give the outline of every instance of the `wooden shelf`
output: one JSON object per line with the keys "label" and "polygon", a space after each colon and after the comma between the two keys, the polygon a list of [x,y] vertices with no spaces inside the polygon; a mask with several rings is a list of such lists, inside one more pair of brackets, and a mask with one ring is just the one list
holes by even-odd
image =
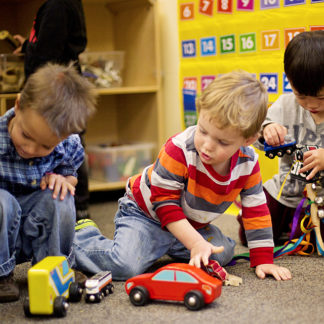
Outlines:
{"label": "wooden shelf", "polygon": [[94,192],[92,191],[96,191],[115,190],[124,189],[126,184],[126,181],[114,182],[105,182],[89,179],[89,191]]}
{"label": "wooden shelf", "polygon": [[[96,114],[88,122],[85,137],[86,146],[97,143],[125,143],[129,142],[146,143],[154,143],[157,150],[165,140],[163,132],[164,124],[164,116],[161,103],[161,79],[159,34],[160,36],[156,0],[82,0],[83,4],[87,27],[87,52],[98,52],[121,51],[125,52],[122,77],[124,86],[104,89],[96,89],[98,96],[98,102]],[[44,0],[0,0],[0,30],[5,29],[14,34],[28,35],[36,13]],[[124,189],[125,181],[112,183],[89,180],[89,191],[111,190]],[[0,114],[4,114],[7,110],[13,106],[17,93],[0,94]],[[157,152],[152,152],[156,156]]]}

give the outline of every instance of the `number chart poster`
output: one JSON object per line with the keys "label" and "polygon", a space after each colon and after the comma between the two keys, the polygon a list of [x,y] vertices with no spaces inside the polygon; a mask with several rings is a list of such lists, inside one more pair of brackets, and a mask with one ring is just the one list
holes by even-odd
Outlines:
{"label": "number chart poster", "polygon": [[285,76],[283,68],[283,57],[284,51],[289,41],[300,32],[319,29],[324,29],[324,0],[178,0],[180,60],[180,88],[184,127],[196,124],[197,118],[195,107],[195,99],[208,84],[219,75],[233,70],[242,69],[254,74],[265,84],[268,90],[270,103],[274,102],[280,94],[291,92],[290,84]]}

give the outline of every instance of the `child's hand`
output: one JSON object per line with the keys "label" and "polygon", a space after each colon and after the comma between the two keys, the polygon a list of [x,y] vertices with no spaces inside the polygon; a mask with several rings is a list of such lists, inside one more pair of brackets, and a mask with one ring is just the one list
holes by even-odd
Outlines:
{"label": "child's hand", "polygon": [[311,173],[305,178],[308,180],[312,179],[318,171],[324,170],[324,149],[320,148],[315,150],[310,150],[304,153],[303,158],[303,168],[301,168],[299,172],[303,173],[307,171],[312,170]]}
{"label": "child's hand", "polygon": [[283,267],[273,264],[261,264],[257,266],[255,271],[258,278],[263,279],[268,275],[272,275],[276,280],[288,280],[292,278],[290,271],[287,268]]}
{"label": "child's hand", "polygon": [[279,124],[275,123],[272,123],[264,127],[263,132],[263,136],[267,144],[271,145],[272,146],[276,146],[283,145],[284,143],[284,139],[287,134],[287,128]]}
{"label": "child's hand", "polygon": [[63,200],[68,192],[69,191],[73,196],[75,193],[75,188],[70,182],[69,183],[67,178],[61,175],[53,173],[47,173],[42,179],[40,185],[41,189],[44,190],[48,187],[51,190],[53,190],[53,199],[56,199],[58,195],[60,195],[60,199]]}
{"label": "child's hand", "polygon": [[219,253],[223,252],[224,248],[223,246],[218,247],[213,245],[205,240],[203,239],[194,244],[194,245],[191,250],[191,256],[189,264],[195,266],[199,268],[201,267],[201,261],[206,267],[208,264],[209,258],[211,254],[215,253]]}
{"label": "child's hand", "polygon": [[18,34],[16,35],[14,35],[13,38],[19,42],[20,46],[17,47],[13,52],[13,54],[20,54],[22,50],[22,45],[26,39],[22,36]]}

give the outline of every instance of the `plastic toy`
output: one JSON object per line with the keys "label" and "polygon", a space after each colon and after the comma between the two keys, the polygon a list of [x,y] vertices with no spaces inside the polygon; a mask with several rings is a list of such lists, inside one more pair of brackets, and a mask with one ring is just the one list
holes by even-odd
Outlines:
{"label": "plastic toy", "polygon": [[70,269],[66,258],[62,256],[48,256],[28,270],[28,289],[29,297],[26,298],[24,304],[24,312],[26,316],[39,315],[50,315],[54,314],[58,317],[65,317],[68,306],[67,300],[73,302],[80,301],[82,296],[83,291],[79,284],[75,282],[74,270]]}
{"label": "plastic toy", "polygon": [[243,279],[239,277],[228,273],[216,260],[209,260],[209,262],[207,266],[205,266],[202,264],[201,268],[205,271],[211,276],[212,276],[221,280],[225,286],[238,286],[243,283]]}
{"label": "plastic toy", "polygon": [[86,302],[100,302],[103,298],[103,297],[108,295],[109,294],[113,293],[114,287],[112,283],[112,276],[111,271],[103,271],[96,274],[90,278],[85,282],[86,295],[85,300],[86,298]]}
{"label": "plastic toy", "polygon": [[324,204],[324,197],[318,196],[317,195],[317,189],[316,184],[312,183],[314,184],[307,184],[306,187],[307,196],[310,201],[311,201],[311,220],[312,224],[314,227],[316,239],[316,243],[318,255],[320,255],[324,256],[324,246],[323,239],[321,235],[320,223],[323,221],[323,216],[318,207],[322,207]]}
{"label": "plastic toy", "polygon": [[278,146],[272,146],[264,142],[264,147],[265,155],[271,159],[275,158],[276,156],[281,157],[285,154],[291,155],[294,152],[296,148],[296,141],[294,141]]}
{"label": "plastic toy", "polygon": [[164,266],[153,273],[147,273],[136,276],[127,280],[125,284],[126,291],[133,305],[138,306],[143,306],[151,299],[155,300],[178,301],[184,301],[185,306],[190,310],[199,310],[206,304],[208,304],[221,295],[222,281],[209,275],[203,270],[184,263],[175,263]]}

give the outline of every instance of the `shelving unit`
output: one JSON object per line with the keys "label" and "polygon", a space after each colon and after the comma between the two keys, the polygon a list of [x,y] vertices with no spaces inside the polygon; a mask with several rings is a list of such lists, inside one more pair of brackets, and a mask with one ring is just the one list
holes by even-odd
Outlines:
{"label": "shelving unit", "polygon": [[[93,118],[89,121],[86,134],[86,144],[118,142],[126,143],[133,142],[152,142],[156,144],[156,150],[160,147],[164,139],[163,132],[163,118],[161,102],[161,77],[159,47],[159,35],[157,13],[157,2],[153,0],[83,0],[86,19],[88,40],[87,51],[91,52],[102,51],[125,51],[125,59],[123,73],[123,86],[118,88],[98,89],[98,103],[97,112]],[[12,34],[19,33],[23,35],[28,35],[35,14],[42,1],[38,0],[0,0],[0,30],[5,29],[9,30]],[[124,182],[107,183],[90,180],[90,191],[103,190],[116,190],[124,187]],[[0,94],[1,114],[5,112],[16,96],[16,94]]]}

